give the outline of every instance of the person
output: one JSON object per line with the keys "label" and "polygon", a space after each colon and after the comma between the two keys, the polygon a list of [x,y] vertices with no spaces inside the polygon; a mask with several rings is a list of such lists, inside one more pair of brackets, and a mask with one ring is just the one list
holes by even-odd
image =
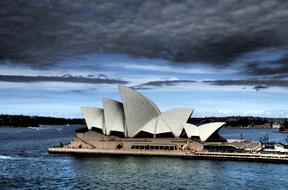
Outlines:
{"label": "person", "polygon": [[122,144],[118,144],[116,147],[116,149],[120,149],[124,147],[123,146]]}

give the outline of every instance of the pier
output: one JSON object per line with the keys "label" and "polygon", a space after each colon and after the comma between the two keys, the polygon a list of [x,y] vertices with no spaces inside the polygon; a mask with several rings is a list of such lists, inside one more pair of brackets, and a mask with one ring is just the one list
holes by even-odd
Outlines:
{"label": "pier", "polygon": [[229,153],[211,152],[198,152],[190,155],[182,156],[185,158],[203,160],[212,160],[231,161],[242,161],[257,162],[261,162],[280,163],[288,163],[288,155],[286,154],[269,154],[260,152],[256,153]]}

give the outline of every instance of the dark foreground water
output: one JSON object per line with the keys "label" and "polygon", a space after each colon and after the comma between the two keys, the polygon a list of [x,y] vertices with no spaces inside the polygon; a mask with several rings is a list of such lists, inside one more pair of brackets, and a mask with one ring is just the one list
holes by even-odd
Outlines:
{"label": "dark foreground water", "polygon": [[[46,149],[50,146],[60,144],[60,142],[67,142],[74,137],[74,130],[79,127],[55,126],[46,126],[35,130],[27,128],[9,128],[11,129],[0,128],[0,189],[113,189],[211,189],[215,190],[220,189],[288,189],[288,164],[276,164],[222,161],[206,161],[188,160],[177,158],[137,157],[130,156],[120,157],[103,156],[83,157],[78,157],[66,155],[49,155]],[[219,132],[226,138],[240,138],[241,134],[244,138],[258,140],[261,136],[268,135],[273,141],[285,141],[286,135],[277,133],[272,129],[223,129]]]}

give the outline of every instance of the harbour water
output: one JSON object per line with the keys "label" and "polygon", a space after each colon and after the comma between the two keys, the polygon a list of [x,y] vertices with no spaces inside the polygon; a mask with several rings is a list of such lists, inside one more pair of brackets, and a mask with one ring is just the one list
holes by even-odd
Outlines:
{"label": "harbour water", "polygon": [[[89,156],[83,157],[67,155],[49,155],[46,148],[63,143],[69,142],[74,136],[74,130],[81,126],[44,126],[39,128],[0,128],[0,189],[114,189],[214,189],[288,189],[287,178],[288,164],[257,163],[243,162],[221,161],[189,160],[178,158],[139,157],[127,156],[118,157],[106,156]],[[277,133],[277,129],[237,129],[225,128],[220,130],[220,134],[226,138],[245,138],[251,140],[258,140],[265,135],[268,135],[271,141],[285,142],[287,134]]]}

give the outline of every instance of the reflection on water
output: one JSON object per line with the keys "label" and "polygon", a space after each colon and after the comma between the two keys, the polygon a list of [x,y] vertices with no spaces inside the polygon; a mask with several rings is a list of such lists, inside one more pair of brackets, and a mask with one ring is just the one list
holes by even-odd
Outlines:
{"label": "reflection on water", "polygon": [[[45,126],[38,130],[17,128],[15,129],[0,129],[0,189],[113,189],[214,189],[286,189],[287,173],[288,165],[282,164],[273,164],[241,162],[201,161],[176,158],[140,157],[126,156],[91,156],[83,157],[63,155],[50,155],[46,152],[48,147],[57,144],[68,142],[74,135],[74,131],[78,126],[73,127],[55,126]],[[286,136],[285,134],[276,133],[274,129],[225,129],[220,130],[221,135],[227,138],[241,138],[241,132],[243,137],[252,140],[259,140],[260,136],[269,135],[270,139],[277,141],[285,140]]]}

